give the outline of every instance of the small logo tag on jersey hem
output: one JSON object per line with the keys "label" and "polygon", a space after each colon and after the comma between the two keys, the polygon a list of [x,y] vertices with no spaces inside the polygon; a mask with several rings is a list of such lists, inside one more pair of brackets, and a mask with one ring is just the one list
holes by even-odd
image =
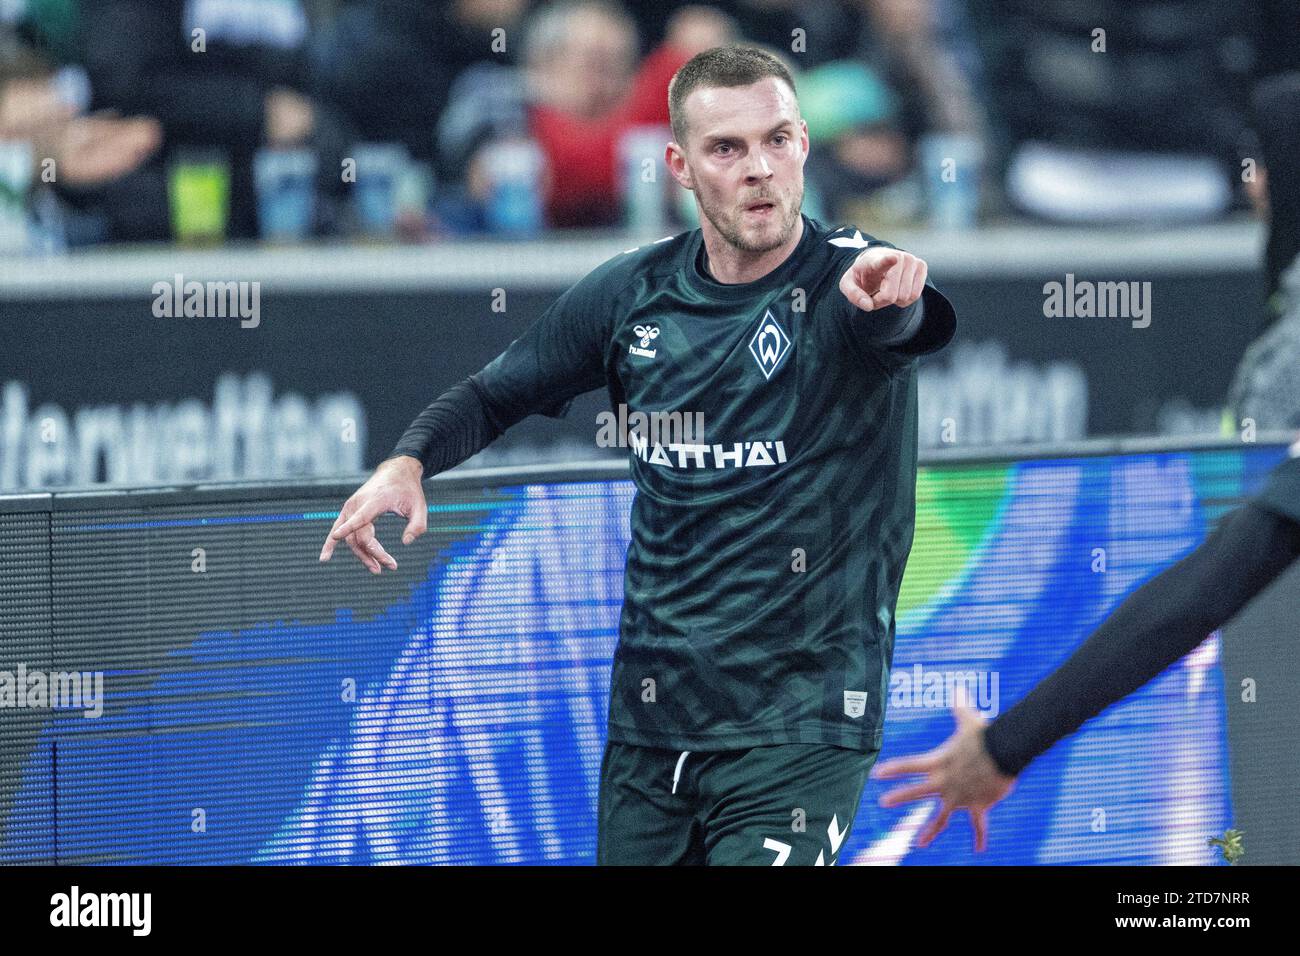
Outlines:
{"label": "small logo tag on jersey hem", "polygon": [[859,718],[864,716],[868,692],[864,691],[846,691],[844,693],[844,714],[851,718]]}

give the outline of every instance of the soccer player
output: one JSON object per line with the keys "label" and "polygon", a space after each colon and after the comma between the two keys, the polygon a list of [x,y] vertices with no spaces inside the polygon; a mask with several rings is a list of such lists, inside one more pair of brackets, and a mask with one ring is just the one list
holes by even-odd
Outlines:
{"label": "soccer player", "polygon": [[374,536],[373,520],[388,511],[406,516],[405,544],[427,527],[421,479],[460,463],[531,412],[560,417],[576,395],[605,386],[614,408],[702,417],[703,435],[662,443],[636,431],[629,436],[634,500],[599,796],[598,864],[833,864],[845,840],[880,745],[898,589],[913,538],[917,441],[916,358],[945,346],[955,332],[955,311],[928,280],[924,261],[848,227],[832,229],[801,214],[808,139],[791,77],[778,58],[757,49],[721,46],[698,54],[675,74],[668,91],[673,137],[664,158],[677,183],[693,192],[702,226],[614,257],[567,290],[507,351],[425,408],[372,477],[346,502],[321,551],[323,561],[342,540],[374,574],[397,565]]}
{"label": "soccer player", "polygon": [[970,813],[977,852],[986,848],[987,811],[1011,791],[1016,777],[1035,758],[1087,720],[1134,691],[1205,640],[1300,557],[1300,444],[1297,440],[1288,459],[1278,466],[1261,494],[1224,517],[1210,536],[1193,552],[1134,591],[1063,665],[1037,684],[1019,703],[989,723],[963,704],[956,707],[958,728],[944,744],[929,753],[886,760],[873,770],[872,778],[888,779],[916,773],[927,774],[923,781],[894,788],[881,796],[880,804],[885,807],[938,795],[942,805],[918,837],[919,846],[927,846],[946,826],[952,811],[964,808]]}

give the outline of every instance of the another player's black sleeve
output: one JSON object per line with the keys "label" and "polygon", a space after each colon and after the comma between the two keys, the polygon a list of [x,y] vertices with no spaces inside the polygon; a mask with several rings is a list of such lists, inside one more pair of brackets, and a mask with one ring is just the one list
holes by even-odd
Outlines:
{"label": "another player's black sleeve", "polygon": [[1252,501],[1230,513],[1199,548],[1137,589],[1061,666],[986,728],[985,745],[1001,773],[1017,776],[1030,761],[1099,712],[1123,698],[1200,644],[1300,556],[1300,524]]}
{"label": "another player's black sleeve", "polygon": [[607,279],[613,259],[564,292],[526,332],[484,368],[452,388],[426,407],[401,437],[390,456],[409,455],[423,462],[425,478],[456,465],[486,446],[509,427],[533,413],[562,418],[575,396],[605,385],[605,356],[610,338],[616,289]]}

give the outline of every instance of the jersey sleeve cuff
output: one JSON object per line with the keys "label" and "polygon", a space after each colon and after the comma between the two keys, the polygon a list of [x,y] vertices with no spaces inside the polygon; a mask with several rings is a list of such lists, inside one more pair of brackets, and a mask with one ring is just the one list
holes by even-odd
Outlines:
{"label": "jersey sleeve cuff", "polygon": [[936,288],[927,282],[921,298],[916,302],[915,322],[908,321],[906,334],[900,334],[897,339],[880,345],[891,351],[913,356],[925,355],[940,350],[949,343],[955,334],[956,326],[955,311],[947,298]]}

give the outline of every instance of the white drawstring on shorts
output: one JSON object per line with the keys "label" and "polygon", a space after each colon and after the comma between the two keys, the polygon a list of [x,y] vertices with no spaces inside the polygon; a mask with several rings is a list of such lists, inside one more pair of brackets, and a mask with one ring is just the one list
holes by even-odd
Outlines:
{"label": "white drawstring on shorts", "polygon": [[683,751],[680,756],[675,769],[673,777],[672,793],[675,794],[682,769],[686,758],[690,752],[688,751]]}

